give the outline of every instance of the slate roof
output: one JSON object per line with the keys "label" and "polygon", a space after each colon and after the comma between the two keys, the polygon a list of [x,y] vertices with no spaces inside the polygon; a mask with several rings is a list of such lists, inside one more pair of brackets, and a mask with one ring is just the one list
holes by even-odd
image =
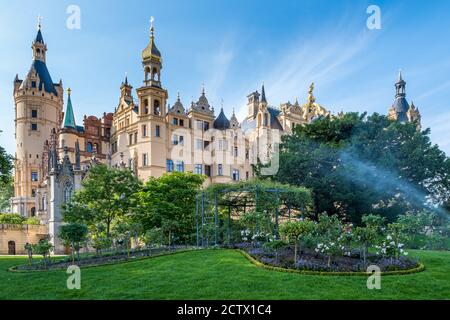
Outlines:
{"label": "slate roof", "polygon": [[221,130],[225,130],[230,128],[230,122],[225,115],[222,108],[220,113],[213,123],[213,127],[216,129]]}
{"label": "slate roof", "polygon": [[58,95],[51,77],[46,65],[43,61],[38,60],[34,60],[31,69],[37,70],[36,71],[40,80],[38,88],[41,90],[44,88],[45,92],[55,94],[56,96]]}

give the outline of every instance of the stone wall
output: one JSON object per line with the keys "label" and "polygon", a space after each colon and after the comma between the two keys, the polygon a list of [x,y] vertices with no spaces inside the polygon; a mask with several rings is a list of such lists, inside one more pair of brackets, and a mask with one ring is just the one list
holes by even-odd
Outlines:
{"label": "stone wall", "polygon": [[27,242],[33,244],[37,243],[40,239],[45,238],[48,232],[47,227],[42,225],[20,225],[0,224],[0,255],[7,255],[12,253],[12,251],[15,251],[15,254],[26,254],[24,247]]}

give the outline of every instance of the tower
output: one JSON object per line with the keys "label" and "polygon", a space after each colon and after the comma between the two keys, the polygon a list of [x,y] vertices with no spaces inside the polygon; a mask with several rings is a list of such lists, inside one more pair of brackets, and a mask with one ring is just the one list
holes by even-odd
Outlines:
{"label": "tower", "polygon": [[409,105],[406,99],[406,83],[403,79],[401,71],[400,70],[397,81],[395,84],[396,92],[395,99],[388,113],[388,119],[395,120],[401,122],[418,122],[418,128],[420,128],[420,119],[421,119],[419,110],[415,107],[413,103]]}
{"label": "tower", "polygon": [[161,79],[162,59],[161,54],[156,46],[155,41],[153,21],[153,17],[151,18],[150,39],[149,43],[142,53],[142,64],[144,71],[144,85],[137,89],[139,104],[138,114],[140,123],[147,126],[149,134],[148,149],[143,153],[138,161],[138,165],[144,177],[151,176],[160,176],[165,172],[166,166],[166,124],[165,120],[166,116],[166,101],[168,97],[168,93],[161,85]]}
{"label": "tower", "polygon": [[47,48],[42,35],[40,19],[39,19],[36,37],[32,44],[32,63],[29,71],[24,80],[19,80],[17,74],[14,83],[15,119],[15,135],[16,141],[14,197],[12,201],[13,211],[27,217],[36,215],[36,193],[39,183],[43,180],[42,155],[45,142],[50,139],[52,130],[59,127],[62,116],[63,94],[62,82],[54,83],[47,68],[46,61]]}

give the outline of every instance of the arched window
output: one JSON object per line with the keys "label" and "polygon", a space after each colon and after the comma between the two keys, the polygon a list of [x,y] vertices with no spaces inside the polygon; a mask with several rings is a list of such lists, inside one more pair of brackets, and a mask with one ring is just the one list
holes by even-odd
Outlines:
{"label": "arched window", "polygon": [[148,66],[144,69],[145,75],[145,81],[149,80],[148,79],[148,75],[150,74],[150,69]]}
{"label": "arched window", "polygon": [[87,152],[91,153],[93,150],[93,144],[90,142],[88,142],[87,145]]}
{"label": "arched window", "polygon": [[[156,76],[158,75],[158,72],[156,68],[154,67],[152,71],[152,80],[156,80]],[[159,82],[159,79],[158,80]]]}
{"label": "arched window", "polygon": [[160,101],[155,99],[154,102],[154,114],[156,115],[160,115],[161,111],[160,110]]}
{"label": "arched window", "polygon": [[34,207],[31,208],[31,214],[30,212],[31,216],[31,217],[35,217],[36,213],[36,208]]}
{"label": "arched window", "polygon": [[70,200],[72,196],[73,192],[73,186],[71,182],[70,181],[66,181],[64,184],[63,189],[63,201],[64,203],[68,203]]}

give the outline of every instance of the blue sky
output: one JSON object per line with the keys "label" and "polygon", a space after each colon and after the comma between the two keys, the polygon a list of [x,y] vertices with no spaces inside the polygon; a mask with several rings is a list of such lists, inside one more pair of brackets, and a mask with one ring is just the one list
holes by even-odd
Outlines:
{"label": "blue sky", "polygon": [[[149,39],[149,18],[154,15],[156,42],[163,56],[162,84],[169,92],[169,103],[174,103],[178,90],[185,106],[198,97],[204,81],[207,97],[218,112],[223,98],[223,106],[228,115],[234,107],[240,120],[246,115],[246,95],[259,88],[264,81],[269,104],[277,106],[285,101],[305,101],[309,84],[314,81],[316,101],[335,113],[341,110],[386,113],[394,98],[394,83],[400,68],[407,83],[407,100],[420,108],[424,127],[431,127],[432,140],[450,155],[450,1],[443,0],[425,1],[259,1],[243,0],[139,1],[129,0],[112,4],[112,1],[54,1],[3,1],[0,13],[0,130],[0,142],[11,154],[15,151],[14,124],[13,80],[17,72],[22,80],[31,65],[31,43],[35,36],[37,15],[43,15],[43,37],[48,46],[47,63],[54,82],[62,78],[64,87],[72,87],[72,99],[77,123],[81,125],[84,114],[100,116],[105,112],[112,112],[118,103],[120,85],[126,71],[134,89],[142,85],[143,75],[140,56]],[[381,9],[382,30],[369,30],[366,26],[367,6],[376,3]],[[68,5],[78,5],[81,10],[81,30],[66,29]]]}

